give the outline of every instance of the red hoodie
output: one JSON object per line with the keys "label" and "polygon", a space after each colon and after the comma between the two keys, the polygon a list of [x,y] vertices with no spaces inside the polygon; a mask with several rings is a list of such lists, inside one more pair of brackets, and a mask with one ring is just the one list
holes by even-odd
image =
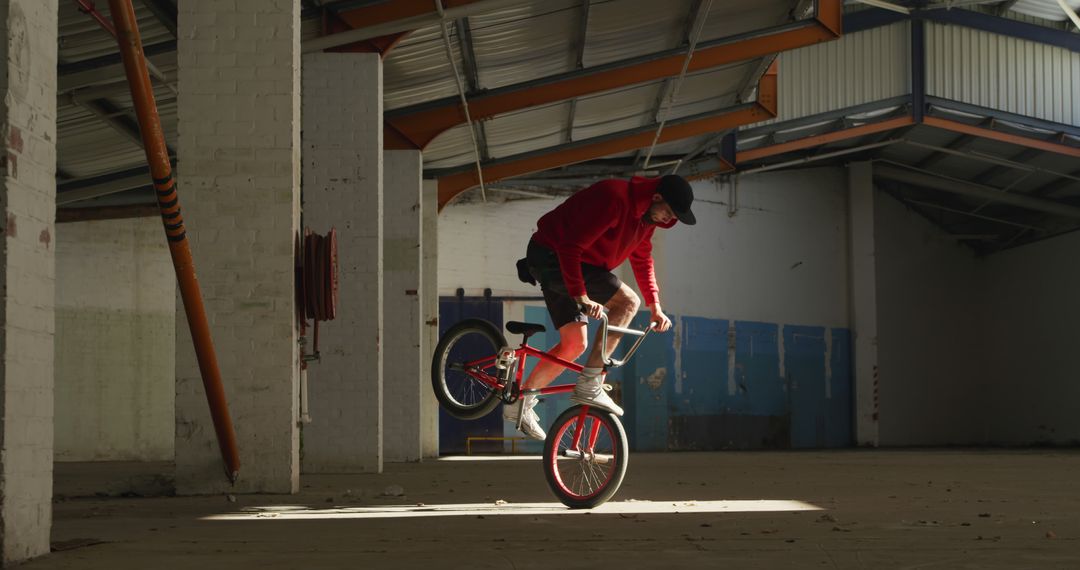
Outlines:
{"label": "red hoodie", "polygon": [[[658,225],[642,219],[650,206],[660,179],[635,177],[629,180],[612,179],[600,181],[573,195],[538,221],[538,229],[532,239],[557,253],[562,274],[569,293],[573,298],[586,295],[581,269],[582,262],[613,270],[629,257],[636,280],[646,305],[651,306],[658,302],[658,291],[653,264],[651,238]],[[670,228],[677,223],[676,218],[658,227]]]}

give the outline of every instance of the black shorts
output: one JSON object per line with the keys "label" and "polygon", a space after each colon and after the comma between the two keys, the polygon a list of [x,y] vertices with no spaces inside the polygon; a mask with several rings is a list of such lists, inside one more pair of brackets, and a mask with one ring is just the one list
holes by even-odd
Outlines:
{"label": "black shorts", "polygon": [[[540,284],[553,324],[557,329],[571,322],[587,322],[587,317],[579,311],[577,302],[569,294],[563,278],[557,255],[553,250],[530,240],[527,250],[527,262],[530,273]],[[613,274],[604,268],[582,262],[581,268],[587,294],[590,299],[601,304],[606,304],[622,286],[622,282]]]}

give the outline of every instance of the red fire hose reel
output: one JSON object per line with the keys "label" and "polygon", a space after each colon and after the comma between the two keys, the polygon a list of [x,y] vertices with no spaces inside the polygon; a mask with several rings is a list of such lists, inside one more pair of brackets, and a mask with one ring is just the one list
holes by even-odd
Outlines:
{"label": "red fire hose reel", "polygon": [[314,336],[312,357],[304,356],[305,360],[319,358],[318,342],[319,337],[318,330],[320,321],[327,321],[335,319],[338,296],[337,243],[336,232],[333,228],[324,236],[313,233],[310,229],[305,229],[302,243],[297,238],[296,249],[296,292],[297,318],[302,336],[306,334],[309,319],[313,321]]}

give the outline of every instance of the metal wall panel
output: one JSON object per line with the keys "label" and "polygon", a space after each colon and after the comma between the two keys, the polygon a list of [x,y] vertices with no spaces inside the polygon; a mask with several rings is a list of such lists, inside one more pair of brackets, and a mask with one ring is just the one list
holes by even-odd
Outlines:
{"label": "metal wall panel", "polygon": [[927,90],[930,95],[1074,126],[1080,123],[1080,55],[1063,48],[1002,36],[965,27],[928,23],[926,30],[928,67]]}
{"label": "metal wall panel", "polygon": [[817,114],[906,94],[910,92],[910,72],[909,25],[905,22],[842,36],[837,40],[779,54],[778,97],[778,122]]}

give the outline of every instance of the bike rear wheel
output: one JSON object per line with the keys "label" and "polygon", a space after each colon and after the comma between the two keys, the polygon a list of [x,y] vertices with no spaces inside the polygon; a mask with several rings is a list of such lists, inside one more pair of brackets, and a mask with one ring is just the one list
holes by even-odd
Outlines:
{"label": "bike rear wheel", "polygon": [[545,473],[549,486],[560,502],[572,508],[593,508],[609,500],[618,490],[625,476],[628,463],[628,445],[625,431],[617,416],[600,408],[578,405],[567,410],[556,419],[545,442],[543,460]]}
{"label": "bike rear wheel", "polygon": [[467,319],[454,325],[442,336],[434,352],[431,372],[433,389],[440,405],[455,417],[467,420],[477,419],[490,413],[498,404],[499,400],[493,386],[476,378],[481,374],[496,379],[501,371],[494,367],[499,350],[507,344],[500,330],[489,322],[481,319]]}

